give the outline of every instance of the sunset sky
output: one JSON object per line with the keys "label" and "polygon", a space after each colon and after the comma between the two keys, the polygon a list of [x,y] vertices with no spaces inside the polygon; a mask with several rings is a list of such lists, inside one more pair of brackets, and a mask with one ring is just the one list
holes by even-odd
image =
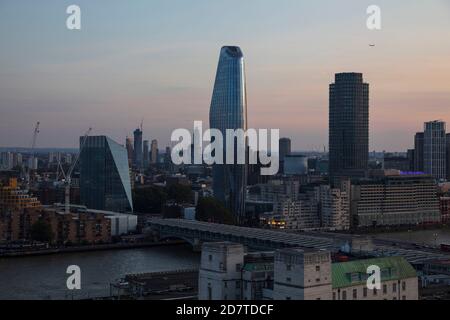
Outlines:
{"label": "sunset sky", "polygon": [[[323,149],[328,143],[328,85],[333,81],[335,72],[362,72],[370,87],[370,150],[404,151],[412,147],[414,133],[422,129],[424,121],[441,119],[450,123],[450,0],[345,0],[322,0],[314,1],[292,0],[138,0],[128,1],[72,0],[34,1],[0,0],[0,146],[29,146],[35,121],[41,121],[41,131],[38,141],[38,147],[75,147],[86,128],[93,127],[93,134],[107,135],[122,144],[144,117],[144,139],[158,139],[161,150],[169,141],[171,132],[176,128],[192,129],[194,120],[203,120],[207,124],[211,96],[220,48],[224,45],[239,45],[244,52],[246,64],[249,126],[253,128],[281,128],[281,136],[291,136],[295,150]],[[366,27],[366,7],[372,4],[380,5],[382,12],[382,31],[369,31]],[[82,30],[72,32],[66,28],[66,7],[71,4],[80,5],[82,14]]]}

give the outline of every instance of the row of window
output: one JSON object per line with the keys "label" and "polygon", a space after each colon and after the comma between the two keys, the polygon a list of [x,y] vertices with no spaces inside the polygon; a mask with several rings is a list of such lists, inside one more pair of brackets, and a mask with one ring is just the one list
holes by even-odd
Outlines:
{"label": "row of window", "polygon": [[[344,290],[340,292],[341,296],[340,295],[340,300],[347,300],[347,290]],[[352,296],[353,300],[359,299],[358,298],[358,288],[357,290],[356,288],[352,290]],[[388,286],[387,284],[383,284],[382,291],[383,295],[389,294],[388,293]],[[368,288],[364,286],[363,291],[363,298],[367,298],[368,296]],[[398,288],[397,287],[397,283],[393,283],[392,286],[392,293],[397,293]],[[406,291],[406,283],[404,280],[401,284],[401,289],[403,292]],[[378,294],[378,290],[373,288],[372,292],[373,296],[377,296]],[[337,300],[337,296],[338,296],[337,292],[333,292],[333,300]],[[403,300],[407,299],[405,298],[407,297],[403,296]]]}

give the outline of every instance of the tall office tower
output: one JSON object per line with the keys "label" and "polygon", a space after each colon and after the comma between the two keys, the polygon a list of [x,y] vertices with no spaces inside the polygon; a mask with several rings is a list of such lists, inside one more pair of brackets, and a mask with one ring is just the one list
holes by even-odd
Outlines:
{"label": "tall office tower", "polygon": [[415,155],[415,150],[413,149],[408,149],[407,151],[408,167],[408,171],[414,171]]}
{"label": "tall office tower", "polygon": [[340,73],[335,75],[335,83],[330,84],[329,91],[329,139],[330,177],[346,176],[351,177],[358,177],[365,176],[368,168],[369,140],[369,84],[363,82],[363,75],[360,73]]}
{"label": "tall office tower", "polygon": [[[247,130],[247,105],[244,60],[243,53],[239,47],[231,46],[226,46],[221,49],[214,87],[210,109],[210,128],[217,129],[222,132],[224,139],[224,148],[223,155],[226,160],[226,129],[240,129]],[[224,204],[235,216],[238,223],[244,223],[245,207],[245,198],[247,179],[247,166],[236,164],[236,160],[233,164],[213,165],[213,188],[214,196]],[[237,145],[235,141],[235,150]]]}
{"label": "tall office tower", "polygon": [[133,144],[131,138],[130,139],[127,135],[126,140],[126,144],[127,154],[129,162],[130,167],[131,166],[133,162],[134,154]]}
{"label": "tall office tower", "polygon": [[158,148],[158,144],[157,140],[152,140],[151,147],[151,162],[152,164],[156,164],[158,161],[158,152],[159,154]]}
{"label": "tall office tower", "polygon": [[150,162],[150,156],[149,145],[149,141],[147,140],[146,139],[143,143],[143,164],[144,168],[147,168],[149,166]]}
{"label": "tall office tower", "polygon": [[[127,149],[105,136],[88,136],[80,155],[80,190],[81,204],[86,206],[91,209],[119,212],[128,212],[133,211],[132,194],[127,153]],[[81,144],[84,137],[80,137],[80,146]]]}
{"label": "tall office tower", "polygon": [[425,173],[432,175],[436,180],[446,179],[447,175],[446,174],[446,123],[442,121],[433,121],[424,123],[424,169]]}
{"label": "tall office tower", "polygon": [[420,172],[424,172],[424,133],[422,132],[418,132],[420,133],[416,133],[415,138],[414,145],[414,171]]}
{"label": "tall office tower", "polygon": [[446,134],[446,145],[447,163],[447,169],[446,167],[447,175],[447,181],[450,181],[450,133]]}
{"label": "tall office tower", "polygon": [[142,134],[142,130],[138,128],[134,132],[134,149],[133,164],[134,164],[136,168],[141,169],[143,165],[143,155]]}
{"label": "tall office tower", "polygon": [[291,140],[288,138],[281,138],[279,141],[279,155],[280,161],[284,161],[285,156],[290,155],[291,153]]}

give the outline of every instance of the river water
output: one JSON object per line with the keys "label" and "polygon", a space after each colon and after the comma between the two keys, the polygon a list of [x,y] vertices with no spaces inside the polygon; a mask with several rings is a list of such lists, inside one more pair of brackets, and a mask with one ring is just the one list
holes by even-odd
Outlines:
{"label": "river water", "polygon": [[[192,251],[190,246],[167,246],[137,249],[90,252],[16,258],[0,258],[0,300],[9,299],[77,299],[105,296],[109,295],[109,284],[127,274],[195,268],[199,267],[200,255]],[[445,243],[450,245],[450,229],[387,233],[376,235],[376,237],[431,245]],[[78,291],[68,291],[66,285],[67,276],[66,270],[69,265],[78,265],[81,269],[81,279],[82,289]]]}
{"label": "river water", "polygon": [[[182,245],[180,246],[169,246],[135,249],[62,254],[54,255],[16,258],[0,258],[0,300],[11,299],[78,299],[103,296],[109,296],[109,284],[115,280],[121,278],[126,274],[175,270],[182,269],[197,268],[199,264],[200,254],[192,252],[191,247]],[[69,291],[66,286],[67,277],[66,270],[69,265],[78,265],[81,270],[81,290]]]}

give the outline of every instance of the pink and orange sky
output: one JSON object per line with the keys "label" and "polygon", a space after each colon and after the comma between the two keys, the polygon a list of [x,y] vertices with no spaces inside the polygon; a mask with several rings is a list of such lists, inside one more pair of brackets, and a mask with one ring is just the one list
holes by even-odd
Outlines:
{"label": "pink and orange sky", "polygon": [[[69,32],[65,27],[66,7],[75,1],[40,1],[38,6],[32,1],[3,0],[0,7],[0,146],[26,146],[30,144],[34,123],[40,120],[42,129],[37,142],[39,147],[74,147],[87,127],[93,127],[93,134],[107,135],[121,143],[144,120],[144,139],[159,139],[161,148],[168,144],[172,130],[176,128],[192,128],[194,119],[208,122],[208,113],[219,52],[222,45],[240,45],[246,58],[249,124],[252,128],[280,128],[282,136],[291,136],[295,150],[322,150],[328,143],[328,87],[336,72],[363,72],[365,80],[370,84],[370,150],[402,151],[412,147],[414,133],[422,129],[424,121],[440,119],[450,122],[450,0],[370,1],[360,0],[336,1],[265,0],[227,1],[191,0],[109,1],[77,0],[82,12],[82,30]],[[382,31],[371,31],[366,28],[366,7],[372,4],[380,5],[382,12]]]}

